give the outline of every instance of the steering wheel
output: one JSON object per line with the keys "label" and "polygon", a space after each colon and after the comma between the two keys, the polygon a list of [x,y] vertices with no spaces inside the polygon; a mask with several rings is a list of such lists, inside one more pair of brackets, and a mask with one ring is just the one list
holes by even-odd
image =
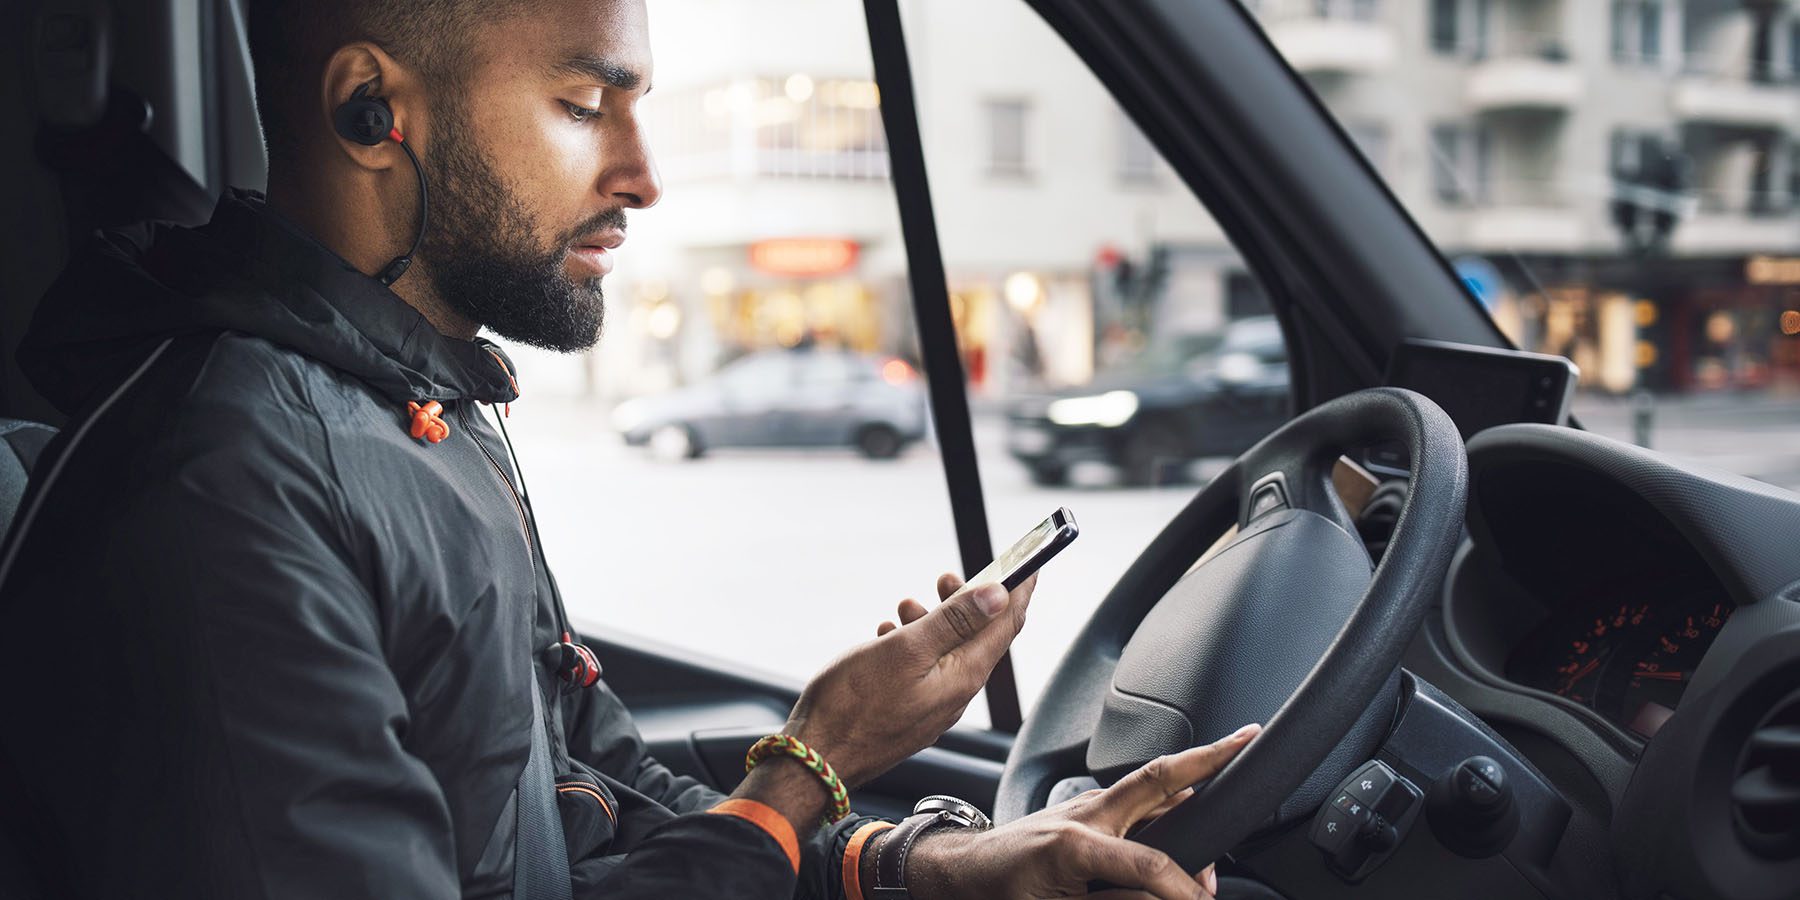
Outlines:
{"label": "steering wheel", "polygon": [[[1060,664],[1009,754],[996,799],[996,820],[1009,822],[1044,806],[1056,782],[1086,773],[1107,784],[1154,758],[1221,738],[1248,722],[1264,722],[1264,732],[1190,798],[1133,837],[1168,854],[1188,872],[1215,861],[1254,834],[1312,813],[1330,790],[1381,745],[1395,716],[1401,656],[1428,609],[1460,539],[1468,481],[1466,453],[1458,429],[1442,410],[1418,392],[1377,387],[1340,397],[1294,418],[1239,457],[1180,511],[1111,589]],[[1347,450],[1395,440],[1409,447],[1412,471],[1410,492],[1381,563],[1374,567],[1330,481],[1334,464]],[[1234,523],[1240,530],[1234,540],[1196,565],[1203,552]]]}

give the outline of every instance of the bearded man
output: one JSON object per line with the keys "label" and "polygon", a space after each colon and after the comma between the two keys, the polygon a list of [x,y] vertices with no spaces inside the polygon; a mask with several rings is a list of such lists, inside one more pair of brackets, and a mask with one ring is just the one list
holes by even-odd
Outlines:
{"label": "bearded man", "polygon": [[1118,784],[998,829],[902,827],[844,813],[841,795],[930,744],[955,722],[1022,625],[1032,587],[966,589],[946,575],[935,610],[903,603],[899,625],[843,655],[810,683],[768,755],[728,798],[650,759],[627,711],[576,646],[507,448],[483,409],[519,397],[519,373],[480,329],[535,346],[574,352],[593,346],[604,322],[603,280],[626,236],[627,211],[650,208],[662,192],[637,116],[653,74],[643,0],[249,0],[258,107],[271,160],[267,196],[232,191],[203,228],[141,227],[104,235],[44,297],[20,358],[38,388],[72,418],[45,456],[0,565],[0,698],[7,713],[0,768],[19,801],[8,810],[50,896],[80,898],[863,898],[882,852],[907,860],[901,896],[1074,896],[1102,878],[1137,896],[1202,897],[1214,881],[1122,836],[1242,748],[1252,732],[1156,762]]}

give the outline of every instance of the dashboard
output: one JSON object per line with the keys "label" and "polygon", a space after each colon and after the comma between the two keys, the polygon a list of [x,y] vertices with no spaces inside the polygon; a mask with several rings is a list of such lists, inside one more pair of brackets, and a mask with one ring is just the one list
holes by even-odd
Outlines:
{"label": "dashboard", "polygon": [[1468,441],[1470,473],[1468,536],[1447,574],[1438,614],[1407,661],[1502,734],[1545,773],[1578,810],[1571,834],[1586,828],[1571,858],[1600,859],[1617,882],[1584,884],[1579,896],[1792,899],[1800,878],[1800,600],[1800,496],[1746,479],[1698,469],[1649,451],[1568,428],[1511,424],[1487,430]]}
{"label": "dashboard", "polygon": [[1700,665],[1739,606],[1730,589],[1676,521],[1651,509],[1645,497],[1625,486],[1555,459],[1483,467],[1472,486],[1474,546],[1453,572],[1445,613],[1451,641],[1465,665],[1499,685],[1576,712],[1633,755],[1666,724],[1678,709]]}

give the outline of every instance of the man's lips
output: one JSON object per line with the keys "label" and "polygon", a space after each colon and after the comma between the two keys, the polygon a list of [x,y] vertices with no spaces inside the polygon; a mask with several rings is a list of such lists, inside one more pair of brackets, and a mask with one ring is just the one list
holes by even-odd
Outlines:
{"label": "man's lips", "polygon": [[580,263],[589,267],[602,276],[610,273],[614,263],[611,251],[618,248],[624,242],[625,236],[622,231],[613,230],[577,239],[570,247],[570,256]]}
{"label": "man's lips", "polygon": [[576,239],[572,245],[578,248],[598,247],[608,249],[616,249],[624,243],[625,235],[623,231],[617,230],[608,230]]}

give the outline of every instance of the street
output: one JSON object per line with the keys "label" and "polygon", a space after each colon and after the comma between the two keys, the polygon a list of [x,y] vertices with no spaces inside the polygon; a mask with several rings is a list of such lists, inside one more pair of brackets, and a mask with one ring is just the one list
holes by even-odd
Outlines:
{"label": "street", "polygon": [[[580,401],[543,397],[516,405],[508,421],[532,489],[543,539],[572,615],[593,632],[648,640],[799,684],[841,650],[869,637],[902,597],[929,598],[937,573],[958,568],[947,493],[935,447],[920,443],[892,462],[868,462],[847,451],[723,451],[686,463],[657,462],[617,441],[599,407]],[[996,419],[978,416],[975,435],[996,552],[1060,505],[1076,513],[1081,537],[1044,570],[1026,629],[1016,643],[1014,656],[1027,709],[1091,610],[1141,549],[1198,489],[1198,484],[1131,490],[1114,489],[1101,472],[1077,472],[1073,487],[1054,489],[1035,487],[1004,451],[1004,429]],[[1800,401],[1703,399],[1665,402],[1658,408],[1652,445],[1675,455],[1800,489]],[[1580,421],[1601,434],[1630,440],[1633,414],[1629,402],[1585,398],[1576,406]],[[987,718],[979,700],[964,721],[980,725]]]}

